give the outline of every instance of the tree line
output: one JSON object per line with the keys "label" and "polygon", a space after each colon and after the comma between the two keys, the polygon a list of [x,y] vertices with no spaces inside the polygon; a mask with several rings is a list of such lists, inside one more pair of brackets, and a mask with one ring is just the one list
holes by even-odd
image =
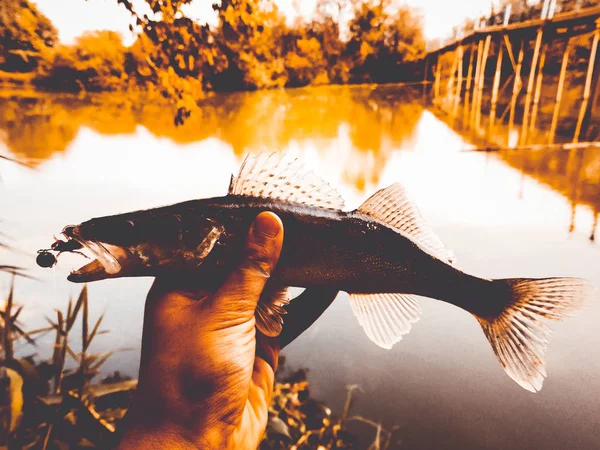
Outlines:
{"label": "tree line", "polygon": [[71,45],[60,44],[55,26],[28,0],[0,2],[0,70],[5,74],[30,74],[34,83],[47,88],[64,91],[100,91],[134,89],[154,91],[168,97],[182,98],[186,95],[198,100],[206,92],[304,86],[337,83],[390,82],[408,79],[411,75],[405,64],[418,60],[424,55],[425,47],[420,14],[407,6],[396,6],[392,0],[318,0],[315,13],[310,20],[298,18],[290,25],[273,0],[222,0],[212,6],[219,20],[215,26],[199,23],[185,16],[184,9],[193,0],[145,0],[153,14],[142,14],[130,0],[113,0],[128,10],[132,17],[131,31],[138,33],[134,44],[126,48],[119,34],[109,31],[95,31],[84,34]]}

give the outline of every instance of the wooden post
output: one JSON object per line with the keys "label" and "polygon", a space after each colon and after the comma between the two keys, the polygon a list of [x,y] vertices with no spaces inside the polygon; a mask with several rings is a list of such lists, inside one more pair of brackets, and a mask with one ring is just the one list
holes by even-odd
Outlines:
{"label": "wooden post", "polygon": [[474,60],[475,50],[475,44],[471,44],[470,49],[470,53],[469,64],[466,83],[465,92],[465,102],[463,122],[463,126],[467,123],[469,107],[470,97],[470,92],[472,80],[472,76]]}
{"label": "wooden post", "polygon": [[491,43],[491,33],[486,38],[483,55],[482,56],[481,69],[478,82],[478,90],[476,111],[475,122],[475,128],[478,132],[480,125],[481,109],[483,89],[485,80],[485,71]]}
{"label": "wooden post", "polygon": [[446,105],[448,105],[448,112],[451,113],[453,109],[454,100],[453,97],[455,92],[454,85],[455,74],[457,69],[458,63],[458,58],[459,56],[458,51],[458,47],[455,52],[449,78],[447,83],[446,96],[445,94]]}
{"label": "wooden post", "polygon": [[528,136],[531,136],[531,134],[535,129],[536,122],[539,105],[543,76],[543,72],[545,65],[546,55],[547,49],[547,45],[544,45],[541,55],[540,60],[535,92],[530,123]]}
{"label": "wooden post", "polygon": [[511,103],[509,117],[509,141],[513,130],[514,124],[514,120],[515,110],[518,94],[521,88],[521,68],[524,55],[524,42],[522,41],[519,53],[517,65],[515,71],[515,78],[513,86],[513,90],[511,99]]}
{"label": "wooden post", "polygon": [[469,128],[473,130],[474,126],[475,110],[477,105],[478,89],[477,89],[481,66],[482,59],[483,45],[483,40],[480,40],[478,44],[477,57],[477,62],[474,79],[473,86],[473,90],[471,110],[469,124]]}
{"label": "wooden post", "polygon": [[574,232],[575,227],[576,217],[576,211],[577,203],[575,199],[571,199],[571,212],[569,228],[569,232],[570,234]]}
{"label": "wooden post", "polygon": [[541,27],[537,33],[536,41],[528,80],[522,125],[522,129],[520,139],[521,144],[525,144],[527,140],[527,136],[529,121],[529,111],[531,103],[531,97],[534,85],[534,81],[536,77],[537,65],[543,34],[543,30]]}
{"label": "wooden post", "polygon": [[564,84],[571,46],[570,41],[567,41],[567,45],[563,56],[559,78],[554,110],[550,129],[548,139],[548,144],[553,144],[554,142],[555,135],[562,97],[563,87],[564,89]]}
{"label": "wooden post", "polygon": [[[588,105],[588,111],[587,111],[582,125],[581,134],[583,135],[588,132],[590,124],[594,124],[597,130],[600,123],[600,71],[596,71],[593,77],[591,90]],[[600,53],[600,41],[598,51]]]}
{"label": "wooden post", "polygon": [[429,57],[425,56],[424,61],[424,68],[423,87],[422,91],[423,101],[426,97],[426,94],[428,78],[428,68],[429,70],[428,62],[428,58]]}
{"label": "wooden post", "polygon": [[502,71],[503,49],[503,43],[501,38],[498,43],[498,51],[495,74],[493,83],[491,105],[489,125],[489,135],[491,135],[493,131],[495,126],[497,103],[499,89]]}
{"label": "wooden post", "polygon": [[514,72],[516,69],[516,63],[515,61],[511,43],[509,38],[507,34],[504,34],[504,40],[507,48],[507,52],[511,62],[513,70]]}
{"label": "wooden post", "polygon": [[462,89],[463,75],[463,63],[464,51],[462,45],[458,49],[458,69],[456,90],[454,99],[453,114],[453,119],[456,120],[457,115],[460,102],[461,93]]}
{"label": "wooden post", "polygon": [[578,142],[583,121],[586,113],[590,95],[591,83],[595,66],[595,61],[598,45],[600,38],[600,26],[596,28],[593,40],[585,83],[583,100],[581,106],[578,121],[576,127],[575,133],[573,138],[573,142]]}
{"label": "wooden post", "polygon": [[436,73],[434,85],[434,99],[437,100],[439,96],[440,86],[441,68],[440,63],[441,51],[439,51],[437,56],[436,69]]}

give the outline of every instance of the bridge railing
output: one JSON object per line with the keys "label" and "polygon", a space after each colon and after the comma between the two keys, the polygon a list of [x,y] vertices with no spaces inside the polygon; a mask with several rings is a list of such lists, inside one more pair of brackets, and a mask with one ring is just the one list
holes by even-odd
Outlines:
{"label": "bridge railing", "polygon": [[426,52],[431,53],[460,41],[466,36],[475,32],[485,33],[486,29],[495,29],[499,26],[507,27],[519,23],[526,23],[536,19],[544,21],[551,20],[558,16],[570,14],[586,10],[600,8],[600,0],[544,0],[538,4],[532,7],[521,8],[520,10],[514,11],[511,4],[506,5],[504,10],[496,13],[492,12],[489,16],[484,16],[471,20],[459,27],[456,27],[452,36],[445,38],[431,40],[426,43]]}

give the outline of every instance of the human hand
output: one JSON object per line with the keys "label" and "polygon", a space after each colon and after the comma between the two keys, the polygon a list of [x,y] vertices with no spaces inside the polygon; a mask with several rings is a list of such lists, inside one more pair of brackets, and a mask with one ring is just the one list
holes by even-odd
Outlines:
{"label": "human hand", "polygon": [[260,213],[250,229],[241,262],[219,289],[214,292],[171,286],[168,280],[157,279],[148,295],[145,314],[139,382],[126,421],[126,430],[120,444],[123,449],[159,448],[180,449],[195,448],[218,449],[241,448],[256,449],[265,430],[279,352],[277,340],[264,337],[256,331],[254,313],[262,291],[279,258],[283,240],[283,225],[274,213]]}

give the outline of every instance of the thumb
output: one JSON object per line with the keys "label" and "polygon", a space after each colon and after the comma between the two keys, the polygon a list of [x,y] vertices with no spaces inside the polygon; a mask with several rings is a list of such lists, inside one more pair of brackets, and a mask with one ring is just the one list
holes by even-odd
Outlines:
{"label": "thumb", "polygon": [[278,261],[283,243],[283,225],[278,216],[270,212],[263,212],[257,216],[248,233],[246,244],[240,262],[216,293],[214,307],[229,314],[235,312],[242,315],[244,319],[249,320],[254,315],[255,309],[261,294]]}

